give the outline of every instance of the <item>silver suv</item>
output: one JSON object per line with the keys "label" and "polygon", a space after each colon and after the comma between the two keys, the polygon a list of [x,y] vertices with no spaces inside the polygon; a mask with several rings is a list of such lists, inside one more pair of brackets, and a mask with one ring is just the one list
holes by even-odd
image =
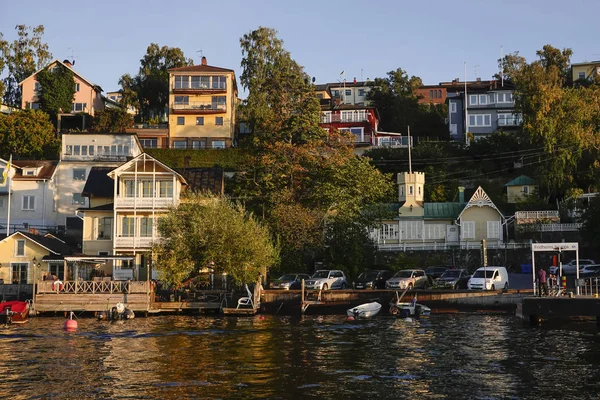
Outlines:
{"label": "silver suv", "polygon": [[343,271],[339,270],[318,270],[309,280],[305,281],[305,288],[312,290],[325,290],[338,288],[339,289],[345,289],[348,285],[346,277]]}
{"label": "silver suv", "polygon": [[391,278],[386,282],[386,288],[389,289],[410,289],[408,290],[419,288],[427,289],[430,285],[429,284],[429,279],[423,270],[413,269],[415,270],[403,270],[399,271]]}

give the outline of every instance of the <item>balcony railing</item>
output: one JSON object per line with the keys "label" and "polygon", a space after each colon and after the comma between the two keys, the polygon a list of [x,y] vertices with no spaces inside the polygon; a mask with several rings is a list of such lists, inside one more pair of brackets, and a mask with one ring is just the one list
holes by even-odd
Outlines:
{"label": "balcony railing", "polygon": [[[378,137],[376,141],[376,147],[399,148],[408,148],[409,139],[406,137],[393,138],[385,137]],[[412,145],[412,137],[410,141]]]}
{"label": "balcony railing", "polygon": [[225,112],[227,109],[226,104],[221,103],[203,102],[188,102],[184,103],[172,103],[171,108],[175,111],[212,111]]}
{"label": "balcony railing", "polygon": [[151,248],[153,243],[160,239],[157,237],[129,237],[117,236],[114,240],[114,246],[122,248],[126,247],[127,248]]}
{"label": "balcony railing", "polygon": [[343,115],[335,114],[333,115],[321,115],[321,123],[341,123],[350,122],[348,123],[357,122],[368,122],[368,115]]}
{"label": "balcony railing", "polygon": [[115,200],[115,208],[146,208],[150,209],[155,208],[168,208],[177,204],[176,198],[170,197],[117,197]]}
{"label": "balcony railing", "polygon": [[521,118],[499,118],[498,121],[498,125],[501,126],[520,126],[523,122]]}
{"label": "balcony railing", "polygon": [[178,83],[178,82],[173,84],[172,89],[175,90],[188,90],[211,91],[219,91],[226,90],[227,88],[226,82],[215,83],[211,85],[207,83],[185,83],[187,82]]}
{"label": "balcony railing", "polygon": [[526,219],[529,220],[536,220],[551,219],[560,218],[559,211],[555,210],[546,210],[542,211],[519,211],[515,212],[515,218],[518,220]]}

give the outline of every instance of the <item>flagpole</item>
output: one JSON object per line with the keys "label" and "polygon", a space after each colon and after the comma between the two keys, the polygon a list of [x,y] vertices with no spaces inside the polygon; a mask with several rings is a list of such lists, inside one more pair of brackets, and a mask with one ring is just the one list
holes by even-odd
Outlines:
{"label": "flagpole", "polygon": [[8,188],[8,200],[7,209],[8,207],[7,216],[7,228],[6,230],[7,238],[10,234],[10,226],[11,204],[11,188],[12,180],[9,176],[12,162],[12,155],[11,153],[9,160],[8,167],[7,165],[7,170]]}

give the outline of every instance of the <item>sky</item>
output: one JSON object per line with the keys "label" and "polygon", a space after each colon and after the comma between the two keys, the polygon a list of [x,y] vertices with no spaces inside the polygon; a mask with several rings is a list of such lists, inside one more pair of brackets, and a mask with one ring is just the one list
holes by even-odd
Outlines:
{"label": "sky", "polygon": [[600,59],[600,25],[597,20],[600,9],[599,0],[572,0],[568,2],[553,0],[429,0],[411,1],[397,0],[347,1],[230,0],[206,1],[106,0],[102,1],[30,0],[25,3],[8,0],[0,0],[0,30],[7,41],[15,40],[15,25],[45,25],[44,39],[56,59],[75,59],[75,70],[88,80],[100,85],[105,92],[119,89],[118,80],[125,73],[135,74],[150,42],[179,48],[198,65],[202,53],[210,65],[234,69],[239,81],[241,56],[239,37],[262,25],[276,29],[290,54],[319,83],[382,77],[389,71],[402,68],[410,75],[420,76],[425,84],[435,84],[457,78],[464,79],[466,62],[467,79],[489,79],[498,71],[497,60],[500,55],[517,51],[529,60],[535,59],[535,51],[547,44],[573,50],[572,63]]}

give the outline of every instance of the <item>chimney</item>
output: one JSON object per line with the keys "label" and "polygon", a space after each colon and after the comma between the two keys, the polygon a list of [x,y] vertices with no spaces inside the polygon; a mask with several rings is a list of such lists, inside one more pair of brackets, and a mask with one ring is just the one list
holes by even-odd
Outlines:
{"label": "chimney", "polygon": [[465,188],[461,186],[458,187],[459,195],[459,204],[462,205],[465,203],[464,196],[464,192]]}
{"label": "chimney", "polygon": [[67,67],[72,68],[72,64],[69,60],[65,59],[63,62],[63,65],[64,63]]}
{"label": "chimney", "polygon": [[201,65],[205,66],[207,65],[207,61],[206,57],[203,56],[201,59]]}
{"label": "chimney", "polygon": [[355,85],[357,82],[357,81],[356,77],[354,77],[353,82]]}
{"label": "chimney", "polygon": [[481,78],[479,76],[476,80],[477,82],[481,82]]}

